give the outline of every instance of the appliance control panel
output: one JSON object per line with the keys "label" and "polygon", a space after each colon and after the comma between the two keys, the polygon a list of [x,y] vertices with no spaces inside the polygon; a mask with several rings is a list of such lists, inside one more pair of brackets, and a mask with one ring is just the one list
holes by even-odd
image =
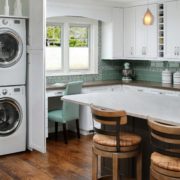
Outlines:
{"label": "appliance control panel", "polygon": [[19,86],[16,86],[12,87],[0,87],[0,98],[3,97],[17,96],[20,95],[24,94],[25,90],[25,87],[21,86],[17,87]]}

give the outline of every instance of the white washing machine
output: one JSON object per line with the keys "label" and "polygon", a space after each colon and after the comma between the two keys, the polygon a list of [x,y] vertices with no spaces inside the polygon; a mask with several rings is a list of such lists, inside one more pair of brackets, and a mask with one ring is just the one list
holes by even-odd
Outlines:
{"label": "white washing machine", "polygon": [[5,18],[0,17],[0,86],[22,85],[26,84],[26,26],[25,19]]}
{"label": "white washing machine", "polygon": [[2,155],[19,152],[26,150],[26,109],[25,86],[16,86],[12,87],[0,87],[0,155]]}

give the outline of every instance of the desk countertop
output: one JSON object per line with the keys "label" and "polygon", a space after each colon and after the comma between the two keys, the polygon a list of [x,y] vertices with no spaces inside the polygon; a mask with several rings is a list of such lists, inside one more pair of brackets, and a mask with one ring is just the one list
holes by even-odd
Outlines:
{"label": "desk countertop", "polygon": [[[155,82],[143,81],[134,81],[127,83],[122,82],[121,80],[115,80],[111,81],[102,81],[86,82],[84,83],[83,87],[89,87],[98,86],[115,85],[123,85],[121,84],[125,85],[136,86],[143,87],[154,88],[167,90],[180,91],[180,85],[164,84]],[[49,84],[46,86],[46,90],[50,90],[65,89],[66,84],[64,83],[57,83],[53,84]]]}

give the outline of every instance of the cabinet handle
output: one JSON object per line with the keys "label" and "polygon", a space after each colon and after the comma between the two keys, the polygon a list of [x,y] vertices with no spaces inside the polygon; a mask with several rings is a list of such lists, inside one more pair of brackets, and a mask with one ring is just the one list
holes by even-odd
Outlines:
{"label": "cabinet handle", "polygon": [[131,55],[135,54],[134,53],[134,50],[132,46],[131,48]]}
{"label": "cabinet handle", "polygon": [[142,55],[146,55],[146,47],[142,47]]}
{"label": "cabinet handle", "polygon": [[174,54],[176,57],[177,55],[177,47],[175,47]]}
{"label": "cabinet handle", "polygon": [[179,56],[180,54],[180,47],[177,47],[177,56]]}
{"label": "cabinet handle", "polygon": [[144,55],[147,55],[147,49],[148,48],[144,47]]}

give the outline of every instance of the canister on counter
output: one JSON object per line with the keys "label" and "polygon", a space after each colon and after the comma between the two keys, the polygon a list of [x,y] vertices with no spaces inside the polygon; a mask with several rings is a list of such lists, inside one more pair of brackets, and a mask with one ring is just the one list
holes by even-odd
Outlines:
{"label": "canister on counter", "polygon": [[165,84],[171,84],[172,82],[172,72],[170,70],[166,69],[163,71],[162,72],[162,83]]}
{"label": "canister on counter", "polygon": [[180,83],[180,70],[176,71],[173,75],[173,84],[175,85],[179,85]]}

